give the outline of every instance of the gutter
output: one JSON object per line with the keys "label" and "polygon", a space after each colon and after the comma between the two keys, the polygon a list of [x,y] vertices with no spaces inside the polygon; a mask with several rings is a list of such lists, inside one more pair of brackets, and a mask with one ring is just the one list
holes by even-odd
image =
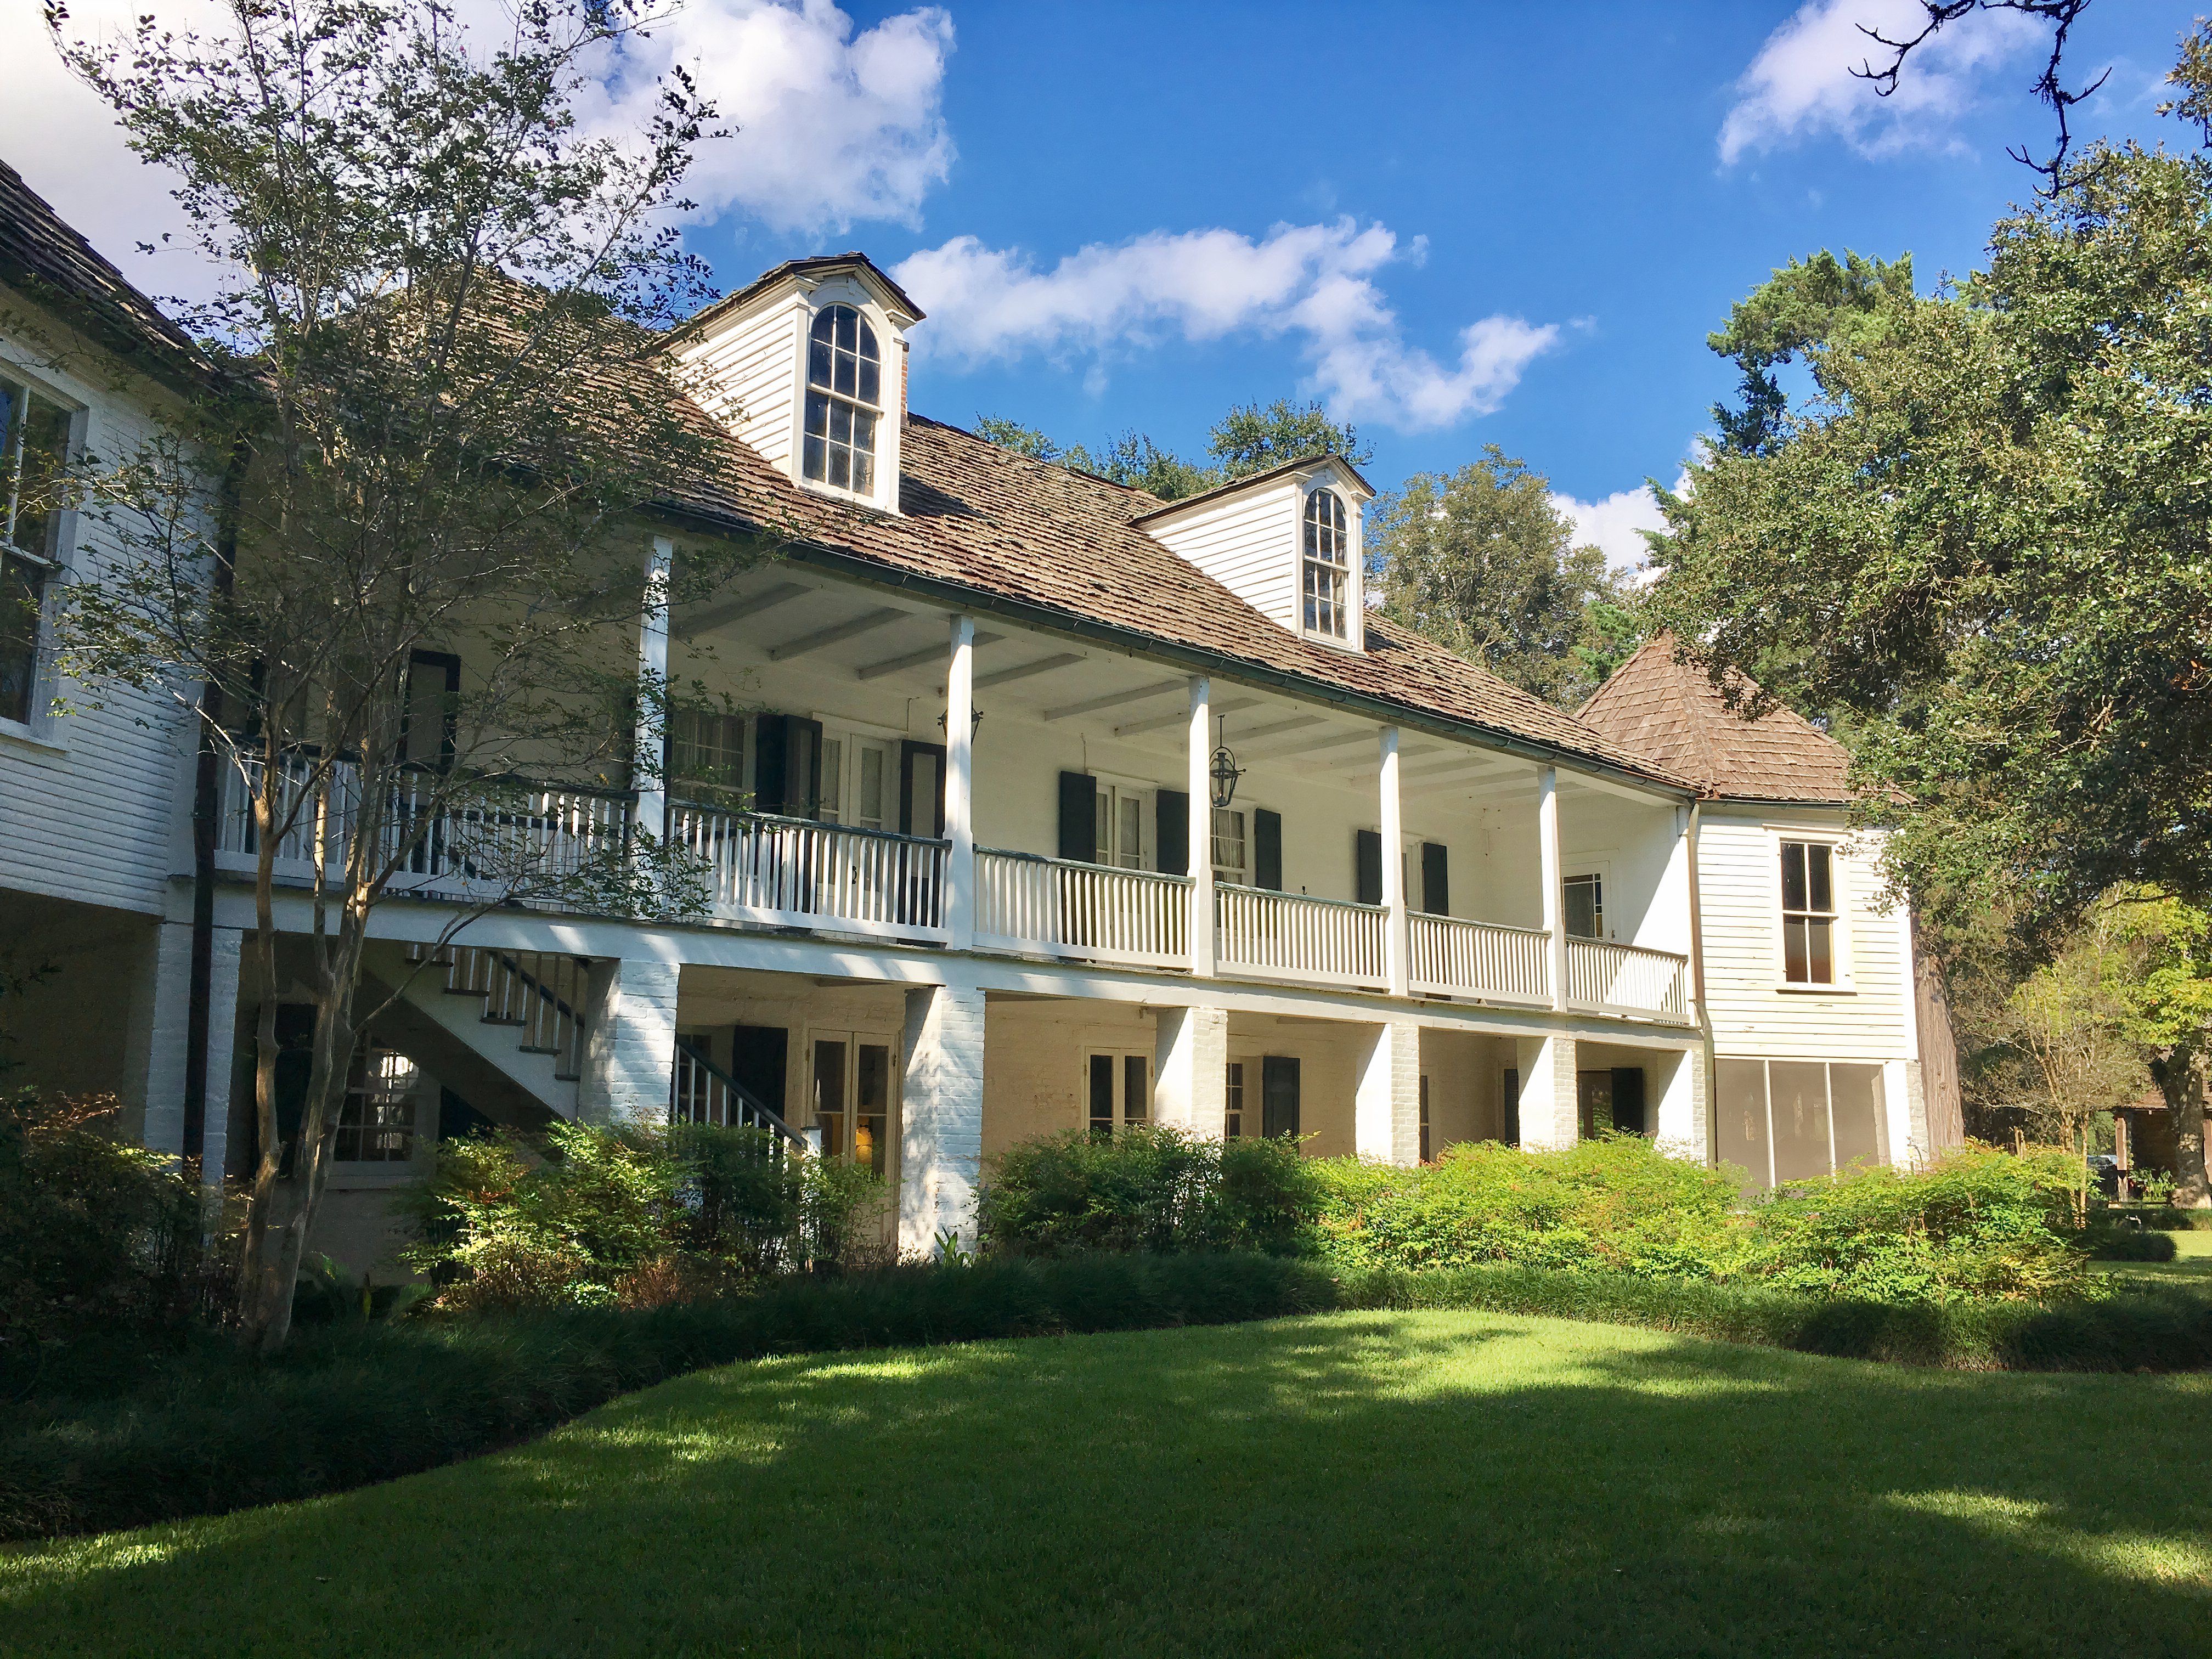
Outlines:
{"label": "gutter", "polygon": [[[1323,702],[1384,722],[1455,740],[1472,740],[1549,766],[1566,765],[1687,803],[1695,799],[1695,786],[1663,777],[1656,777],[1469,721],[1427,714],[1346,688],[1267,668],[1037,605],[988,594],[953,580],[889,568],[878,561],[817,543],[790,542],[786,544],[793,561],[833,572],[860,585],[921,595],[963,611],[1006,620],[1032,629],[1105,645],[1125,654],[1157,657],[1212,678],[1273,690],[1306,702]],[[726,536],[733,522],[701,510],[667,504],[654,509],[654,516]],[[738,527],[750,535],[774,535],[763,526],[741,523]]]}

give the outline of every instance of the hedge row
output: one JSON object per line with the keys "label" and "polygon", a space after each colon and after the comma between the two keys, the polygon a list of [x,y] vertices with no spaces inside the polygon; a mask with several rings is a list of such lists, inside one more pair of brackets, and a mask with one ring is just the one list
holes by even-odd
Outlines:
{"label": "hedge row", "polygon": [[1480,1310],[1628,1325],[1822,1355],[1951,1369],[2088,1371],[2175,1371],[2212,1368],[2212,1300],[2183,1291],[2147,1291],[2051,1305],[1987,1300],[1908,1304],[1812,1297],[1741,1285],[1598,1273],[1563,1273],[1500,1265],[1415,1273],[1384,1269],[1346,1276],[1339,1289],[1341,1307]]}
{"label": "hedge row", "polygon": [[775,1354],[1237,1322],[1320,1310],[1335,1305],[1336,1285],[1319,1266],[1266,1256],[1100,1256],[1045,1262],[988,1262],[968,1267],[896,1269],[842,1279],[794,1277],[769,1281],[758,1294],[642,1311],[587,1309],[501,1318],[381,1323],[303,1333],[277,1357],[258,1362],[224,1346],[199,1346],[125,1394],[105,1399],[41,1397],[9,1407],[0,1431],[0,1540],[109,1530],[333,1492],[423,1470],[528,1438],[619,1395],[705,1367]]}
{"label": "hedge row", "polygon": [[1626,1324],[1827,1355],[1971,1369],[2168,1370],[2212,1367],[2212,1302],[2179,1293],[2132,1294],[2053,1309],[1990,1302],[1912,1306],[1821,1299],[1706,1282],[1492,1266],[1419,1273],[1384,1269],[1335,1276],[1316,1263],[1265,1255],[1099,1255],[893,1270],[842,1279],[785,1278],[750,1296],[644,1311],[590,1309],[507,1318],[355,1326],[304,1334],[276,1358],[257,1362],[228,1349],[199,1349],[137,1388],[106,1399],[46,1397],[17,1407],[0,1437],[0,1540],[100,1531],[332,1492],[426,1469],[528,1438],[620,1395],[701,1368],[775,1354],[1231,1322],[1340,1309],[1474,1309]]}

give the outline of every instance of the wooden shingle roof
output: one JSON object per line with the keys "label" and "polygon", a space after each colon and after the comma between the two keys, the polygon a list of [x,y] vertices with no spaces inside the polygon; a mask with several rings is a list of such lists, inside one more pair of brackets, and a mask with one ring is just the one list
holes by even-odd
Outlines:
{"label": "wooden shingle roof", "polygon": [[902,433],[900,516],[854,508],[808,492],[717,426],[713,463],[678,504],[727,524],[777,536],[799,561],[848,564],[854,574],[963,591],[1032,612],[1043,625],[1091,625],[1243,669],[1296,695],[1349,702],[1478,731],[1511,747],[1532,748],[1687,792],[1687,779],[1441,647],[1372,613],[1364,618],[1364,649],[1356,653],[1304,641],[1138,529],[1134,521],[1165,504],[1146,493],[1018,454],[944,423],[909,415]]}
{"label": "wooden shingle roof", "polygon": [[1853,798],[1847,777],[1850,757],[1841,746],[1787,707],[1778,707],[1757,720],[1747,720],[1731,710],[1703,669],[1677,659],[1674,641],[1665,635],[1640,647],[1577,711],[1582,722],[1670,771],[1688,776],[1714,797],[1733,799],[1842,804]]}

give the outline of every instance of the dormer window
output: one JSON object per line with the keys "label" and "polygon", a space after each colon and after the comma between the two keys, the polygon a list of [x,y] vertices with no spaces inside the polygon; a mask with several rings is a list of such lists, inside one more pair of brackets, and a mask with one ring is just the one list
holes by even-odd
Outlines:
{"label": "dormer window", "polygon": [[869,324],[853,306],[836,304],[821,308],[812,322],[809,343],[802,470],[805,478],[861,495],[874,494],[878,422],[881,411],[881,370],[877,337]]}
{"label": "dormer window", "polygon": [[1346,637],[1349,610],[1351,540],[1344,501],[1334,489],[1321,487],[1307,495],[1304,520],[1303,586],[1304,624],[1307,631],[1337,639]]}

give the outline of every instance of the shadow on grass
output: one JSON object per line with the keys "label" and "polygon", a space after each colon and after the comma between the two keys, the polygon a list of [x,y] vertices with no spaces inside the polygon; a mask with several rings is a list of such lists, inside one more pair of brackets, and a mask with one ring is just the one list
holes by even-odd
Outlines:
{"label": "shadow on grass", "polygon": [[0,1556],[0,1651],[465,1653],[1669,1653],[2201,1652],[2212,1599],[2212,1518],[2203,1455],[2188,1468],[2142,1456],[2145,1446],[2193,1446],[2212,1380],[1925,1373],[1500,1315],[1386,1313],[1177,1331],[773,1360],[695,1376],[619,1402],[532,1447],[337,1498]]}

